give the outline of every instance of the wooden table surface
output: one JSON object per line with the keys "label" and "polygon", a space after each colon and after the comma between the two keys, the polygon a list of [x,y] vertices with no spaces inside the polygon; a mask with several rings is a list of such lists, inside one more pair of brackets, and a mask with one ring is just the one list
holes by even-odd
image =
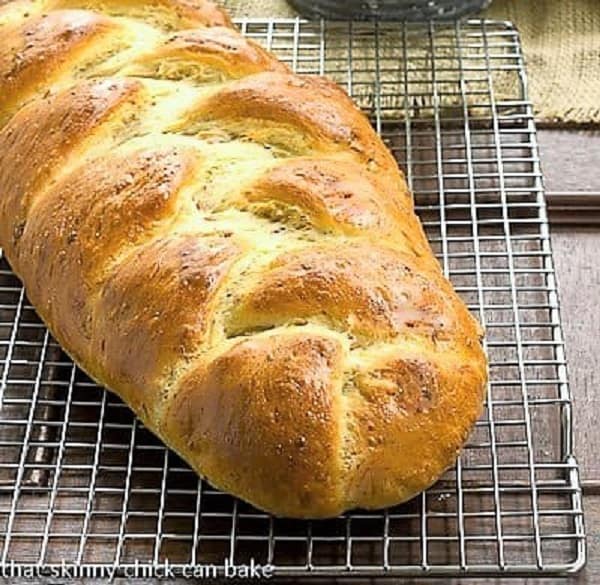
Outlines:
{"label": "wooden table surface", "polygon": [[[585,520],[588,537],[588,565],[580,574],[571,578],[543,579],[482,579],[442,580],[405,580],[403,584],[448,585],[469,584],[490,585],[599,585],[600,581],[600,454],[600,392],[600,319],[597,306],[600,299],[600,131],[583,131],[540,129],[538,134],[550,214],[553,250],[559,288],[570,381],[574,402],[575,450],[580,465],[584,491]],[[370,580],[371,585],[388,585],[389,580]]]}
{"label": "wooden table surface", "polygon": [[[588,565],[579,575],[560,579],[485,579],[439,580],[395,580],[404,584],[424,583],[428,585],[456,585],[464,583],[487,585],[530,585],[536,583],[547,585],[600,585],[600,461],[597,455],[600,451],[600,399],[597,389],[600,385],[600,319],[597,306],[600,295],[600,132],[541,129],[538,133],[551,221],[552,242],[560,295],[569,373],[574,403],[575,449],[580,466],[584,490],[584,509],[588,540]],[[375,579],[367,582],[373,585],[387,585],[391,581]],[[191,583],[178,579],[177,583]],[[324,580],[313,583],[330,583]],[[126,583],[117,578],[116,583]]]}
{"label": "wooden table surface", "polygon": [[[543,129],[538,131],[546,190],[549,198],[552,224],[552,241],[559,288],[569,373],[574,403],[575,449],[580,466],[584,490],[584,509],[588,540],[588,565],[581,574],[574,578],[557,582],[581,585],[594,585],[600,582],[600,457],[600,427],[598,423],[600,412],[600,395],[597,390],[600,385],[600,316],[598,310],[600,295],[600,221],[598,212],[600,192],[600,131],[564,131]],[[558,199],[564,206],[569,197],[587,199],[589,211],[583,215],[586,223],[572,224],[570,218],[561,212],[555,213],[554,202]]]}
{"label": "wooden table surface", "polygon": [[[468,584],[489,585],[600,585],[600,457],[600,425],[598,419],[600,412],[600,338],[600,319],[597,308],[600,293],[600,132],[540,129],[538,134],[550,214],[553,250],[558,281],[571,387],[574,400],[575,447],[584,487],[585,519],[588,537],[588,565],[579,575],[568,578],[544,579],[482,579],[442,580],[403,580],[402,584],[449,585]],[[375,579],[368,582],[373,585],[387,585],[391,581]]]}
{"label": "wooden table surface", "polygon": [[[520,579],[398,580],[394,583],[432,585],[534,585],[600,585],[600,456],[600,392],[600,319],[597,306],[600,299],[600,131],[583,131],[540,129],[538,135],[551,223],[552,242],[560,296],[562,320],[564,330],[569,374],[574,403],[575,449],[580,466],[584,490],[584,510],[588,541],[588,565],[581,573],[570,578],[540,579]],[[391,581],[371,579],[370,585],[387,585]]]}
{"label": "wooden table surface", "polygon": [[[570,578],[544,579],[489,579],[437,580],[425,581],[429,585],[456,585],[460,584],[497,585],[600,585],[600,395],[600,317],[598,309],[600,298],[600,131],[583,131],[540,129],[538,135],[550,215],[553,251],[559,289],[569,375],[574,404],[575,451],[580,465],[584,492],[584,509],[588,543],[588,564],[581,573]],[[424,583],[420,581],[402,581],[403,584]]]}
{"label": "wooden table surface", "polygon": [[[476,584],[481,585],[600,585],[600,418],[600,318],[597,306],[600,299],[600,131],[583,131],[540,129],[538,135],[550,215],[553,251],[558,283],[571,389],[574,401],[575,449],[580,466],[584,492],[584,509],[588,543],[588,564],[581,573],[570,578],[538,579],[520,579],[403,580],[393,581],[401,584],[448,585]],[[370,580],[370,585],[385,585],[391,582],[384,580]]]}

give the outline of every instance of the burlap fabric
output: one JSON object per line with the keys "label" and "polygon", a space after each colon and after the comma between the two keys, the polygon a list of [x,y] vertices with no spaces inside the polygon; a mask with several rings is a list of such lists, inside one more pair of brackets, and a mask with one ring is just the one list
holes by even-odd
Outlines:
{"label": "burlap fabric", "polygon": [[[490,8],[483,13],[484,17],[513,21],[519,30],[528,70],[530,97],[533,101],[537,119],[544,122],[588,124],[600,123],[600,0],[494,0]],[[225,4],[234,16],[265,17],[294,17],[297,13],[283,0],[225,0]],[[510,75],[503,78],[494,79],[499,94],[511,95],[513,79]]]}

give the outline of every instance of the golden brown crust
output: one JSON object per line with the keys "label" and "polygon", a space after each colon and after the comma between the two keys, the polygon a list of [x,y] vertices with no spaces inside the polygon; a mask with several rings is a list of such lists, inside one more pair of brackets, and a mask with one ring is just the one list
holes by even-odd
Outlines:
{"label": "golden brown crust", "polygon": [[234,334],[281,325],[298,320],[316,319],[354,335],[360,344],[381,340],[387,340],[409,333],[443,340],[476,336],[476,329],[464,307],[453,299],[445,282],[440,275],[395,250],[371,244],[348,244],[341,248],[334,246],[324,246],[284,254],[277,258],[258,276],[256,284],[248,291],[240,291],[239,298],[226,326],[228,333]]}
{"label": "golden brown crust", "polygon": [[0,237],[4,247],[9,251],[17,244],[23,232],[29,208],[34,198],[38,197],[49,179],[84,142],[91,142],[100,125],[132,101],[141,90],[141,85],[133,80],[109,79],[83,83],[55,95],[50,95],[23,107],[0,132],[0,152],[11,155],[0,157],[0,183],[2,190],[0,201]]}
{"label": "golden brown crust", "polygon": [[162,220],[170,218],[177,209],[179,190],[195,161],[191,154],[170,149],[130,152],[85,165],[57,184],[40,198],[23,229],[19,244],[15,247],[19,263],[23,268],[22,277],[33,284],[28,288],[28,294],[47,320],[56,323],[55,333],[74,357],[87,362],[99,361],[101,353],[91,345],[92,325],[92,311],[98,296],[98,288],[105,278],[108,266],[131,245],[143,242],[156,231],[155,226]]}
{"label": "golden brown crust", "polygon": [[[273,129],[266,140],[284,148],[291,148],[292,153],[302,154],[302,150],[341,152],[366,164],[366,168],[369,172],[389,175],[396,182],[402,183],[401,175],[393,158],[364,116],[339,87],[326,79],[308,76],[300,77],[290,73],[268,71],[248,76],[228,85],[199,104],[182,123],[192,125],[199,119],[204,125],[207,121],[218,122],[220,128],[230,128],[246,137],[264,141],[264,129],[272,125]],[[296,145],[285,144],[289,136],[281,131],[292,127],[299,140]]]}
{"label": "golden brown crust", "polygon": [[419,347],[395,348],[390,354],[386,351],[369,362],[368,368],[352,372],[352,381],[358,391],[350,395],[349,421],[352,437],[351,451],[355,457],[355,472],[347,488],[357,506],[370,508],[384,507],[406,499],[428,487],[439,477],[440,472],[453,462],[480,413],[481,388],[487,378],[480,351],[459,353],[444,352],[423,344]]}
{"label": "golden brown crust", "polygon": [[60,343],[90,375],[119,394],[152,429],[213,484],[278,515],[325,518],[355,506],[372,508],[401,502],[431,484],[452,463],[481,409],[487,374],[480,329],[441,272],[425,238],[401,171],[367,120],[336,85],[319,77],[296,77],[274,57],[232,29],[228,17],[210,2],[191,0],[23,0],[0,7],[0,22],[7,40],[0,53],[0,243],[38,311]]}
{"label": "golden brown crust", "polygon": [[377,241],[384,239],[394,240],[396,245],[409,250],[424,263],[435,264],[429,245],[413,210],[412,198],[405,184],[401,181],[391,183],[360,166],[344,160],[304,158],[298,157],[285,161],[260,175],[247,186],[235,192],[228,202],[244,210],[250,209],[258,215],[277,218],[282,223],[308,224],[323,232],[351,236],[362,236]]}
{"label": "golden brown crust", "polygon": [[141,56],[132,63],[128,70],[128,74],[147,76],[155,74],[168,79],[178,79],[193,78],[199,80],[212,82],[244,77],[251,74],[266,71],[287,71],[287,67],[257,44],[239,35],[234,29],[218,26],[208,28],[202,28],[184,31],[173,35],[159,48]]}
{"label": "golden brown crust", "polygon": [[48,0],[46,4],[47,9],[52,10],[64,8],[79,8],[97,10],[113,16],[125,16],[139,19],[166,30],[176,30],[204,26],[233,26],[228,14],[214,3],[207,0],[104,0],[100,3],[93,0]]}
{"label": "golden brown crust", "polygon": [[14,105],[22,101],[25,92],[30,93],[32,88],[45,88],[62,68],[72,68],[72,62],[93,43],[94,39],[107,34],[118,28],[117,24],[103,16],[87,11],[70,10],[53,12],[27,20],[13,28],[3,31],[3,40],[0,46],[0,118],[12,111]]}
{"label": "golden brown crust", "polygon": [[160,392],[168,387],[185,361],[193,357],[204,343],[213,324],[214,297],[232,263],[241,255],[243,247],[226,237],[203,237],[195,233],[169,235],[156,239],[138,249],[122,261],[106,281],[95,309],[94,336],[91,349],[94,359],[98,360],[109,385],[118,387],[125,400],[143,413],[150,413],[158,407]]}
{"label": "golden brown crust", "polygon": [[310,510],[310,515],[327,517],[338,514],[344,509],[343,479],[344,473],[341,459],[343,410],[341,394],[341,374],[343,353],[338,344],[329,338],[297,332],[243,340],[209,363],[191,371],[184,379],[182,386],[166,417],[165,435],[178,437],[175,447],[222,488],[235,491],[256,505],[283,516],[294,516],[303,510]]}
{"label": "golden brown crust", "polygon": [[261,175],[246,189],[239,194],[238,203],[248,205],[276,201],[287,206],[300,208],[315,226],[325,231],[330,230],[353,234],[358,232],[391,234],[401,227],[403,222],[414,222],[409,195],[405,194],[406,202],[398,200],[396,192],[386,197],[385,189],[381,188],[375,175],[365,173],[361,167],[344,161],[308,158],[295,158],[276,166],[272,170]]}

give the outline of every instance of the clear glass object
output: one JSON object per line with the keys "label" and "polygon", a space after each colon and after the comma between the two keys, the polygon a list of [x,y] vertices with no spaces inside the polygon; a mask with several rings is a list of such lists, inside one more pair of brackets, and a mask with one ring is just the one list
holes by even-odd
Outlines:
{"label": "clear glass object", "polygon": [[339,20],[406,20],[411,21],[434,20],[451,20],[474,14],[491,4],[491,0],[288,0],[303,15],[310,18],[325,18]]}

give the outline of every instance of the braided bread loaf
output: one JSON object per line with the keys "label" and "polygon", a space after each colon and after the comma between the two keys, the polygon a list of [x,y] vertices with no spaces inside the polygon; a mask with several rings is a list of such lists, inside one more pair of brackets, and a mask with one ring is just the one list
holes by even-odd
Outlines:
{"label": "braided bread loaf", "polygon": [[273,56],[236,32],[225,14],[205,0],[17,0],[0,7],[0,244],[39,313],[62,346],[89,375],[118,394],[150,428],[212,484],[277,515],[326,518],[353,507],[380,507],[404,501],[430,485],[452,463],[480,412],[487,373],[480,329],[442,274],[424,236],[403,177],[390,153],[345,93],[325,79],[295,76]]}

